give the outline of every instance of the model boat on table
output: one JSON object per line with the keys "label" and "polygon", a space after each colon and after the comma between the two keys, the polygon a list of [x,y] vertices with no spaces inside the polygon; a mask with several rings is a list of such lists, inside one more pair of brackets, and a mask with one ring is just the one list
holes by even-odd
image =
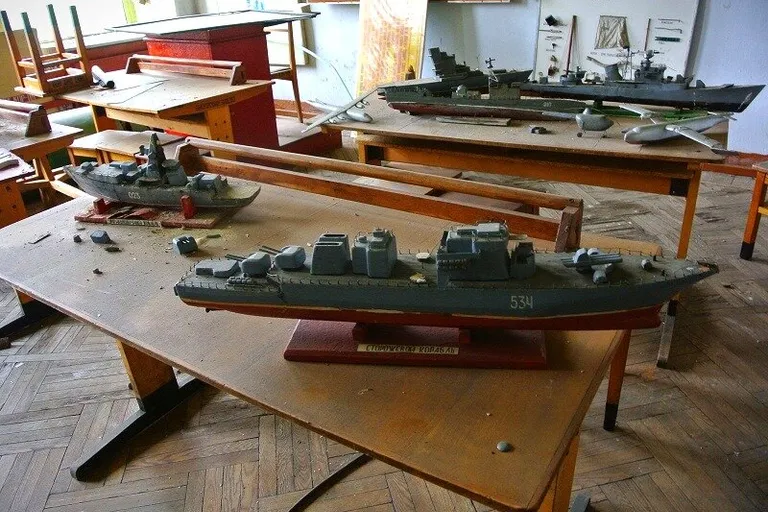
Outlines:
{"label": "model boat on table", "polygon": [[470,91],[461,86],[450,97],[435,95],[428,90],[420,87],[385,90],[384,98],[390,108],[416,115],[435,115],[506,118],[521,120],[571,120],[590,106],[582,101],[563,99],[547,99],[521,98],[518,84],[490,84],[488,96],[484,96],[475,91]]}
{"label": "model boat on table", "polygon": [[196,207],[209,208],[233,208],[245,206],[253,201],[260,191],[260,186],[253,184],[244,184],[230,185],[227,179],[218,175],[199,173],[194,176],[187,176],[178,161],[166,158],[156,136],[153,133],[147,155],[147,163],[137,167],[135,162],[113,162],[109,164],[97,165],[92,162],[86,162],[78,166],[67,166],[63,168],[82,190],[93,196],[117,202],[147,206],[162,207],[180,207],[182,197],[189,197]]}
{"label": "model boat on table", "polygon": [[261,316],[387,324],[463,327],[497,327],[521,329],[579,329],[584,330],[652,327],[659,324],[659,307],[680,291],[718,271],[714,264],[623,254],[603,254],[595,250],[580,250],[574,254],[535,252],[531,242],[522,241],[509,250],[510,237],[505,224],[483,223],[475,225],[455,227],[445,232],[435,253],[398,254],[394,233],[380,229],[350,240],[347,235],[328,233],[319,237],[309,256],[301,246],[287,246],[274,256],[260,250],[243,259],[202,260],[175,285],[175,293],[189,305]]}
{"label": "model boat on table", "polygon": [[557,98],[571,98],[583,100],[594,100],[599,103],[605,101],[667,106],[682,108],[729,112],[743,112],[763,89],[765,85],[740,85],[728,84],[716,86],[707,86],[699,80],[692,84],[692,77],[665,77],[666,65],[653,65],[654,50],[648,50],[631,80],[624,80],[619,73],[617,64],[605,65],[605,82],[587,83],[582,81],[583,72],[572,72],[562,78],[560,83],[542,83],[530,82],[521,85],[521,89],[541,96]]}
{"label": "model boat on table", "polygon": [[462,86],[470,90],[475,90],[483,92],[487,91],[489,83],[502,84],[520,83],[526,81],[532,73],[531,69],[521,71],[498,68],[492,68],[491,65],[494,59],[488,59],[489,70],[488,74],[478,69],[472,69],[464,63],[458,64],[453,54],[450,55],[436,47],[428,49],[437,77],[433,79],[423,79],[383,85],[378,88],[378,92],[383,95],[391,91],[402,91],[416,87],[437,96],[450,96],[457,87]]}

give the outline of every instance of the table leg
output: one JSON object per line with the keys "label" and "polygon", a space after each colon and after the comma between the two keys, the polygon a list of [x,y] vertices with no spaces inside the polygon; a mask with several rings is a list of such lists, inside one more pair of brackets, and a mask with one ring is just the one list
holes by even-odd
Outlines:
{"label": "table leg", "polygon": [[572,440],[556,474],[542,503],[537,510],[540,512],[567,512],[569,508],[570,497],[578,451],[579,439],[579,433],[577,433]]}
{"label": "table leg", "polygon": [[694,170],[694,173],[689,182],[686,196],[685,205],[677,251],[677,258],[685,258],[687,255],[695,213],[701,177],[701,170]]}
{"label": "table leg", "polygon": [[679,295],[676,295],[668,302],[666,315],[662,327],[661,337],[657,359],[657,366],[661,368],[666,368],[671,349],[671,344],[675,326],[676,316],[679,300]]}
{"label": "table leg", "polygon": [[118,338],[117,343],[134,392],[138,401],[140,409],[126,420],[120,428],[102,438],[99,443],[81,456],[70,468],[70,475],[79,480],[86,480],[94,470],[104,467],[106,461],[124,447],[125,443],[150,426],[171,411],[203,386],[203,382],[197,379],[192,380],[180,387],[177,382],[173,368],[169,365],[132,347]]}
{"label": "table leg", "polygon": [[[234,136],[229,106],[224,106],[205,111],[205,116],[208,133],[207,139],[226,142],[234,142]],[[236,156],[226,152],[217,151],[212,155],[218,158],[236,160]]]}
{"label": "table leg", "polygon": [[[701,171],[695,168],[693,176],[689,181],[677,252],[676,258],[686,258],[688,251],[696,207],[697,200],[701,177]],[[666,317],[663,324],[657,362],[657,367],[666,367],[671,349],[671,343],[675,324],[679,295],[675,295],[669,302],[667,309]]]}
{"label": "table leg", "polygon": [[18,183],[13,178],[0,183],[0,227],[5,227],[26,217],[26,210]]}
{"label": "table leg", "polygon": [[42,180],[39,190],[42,201],[47,206],[51,205],[53,201],[53,190],[48,186],[44,186],[54,180],[54,179],[50,163],[46,155],[43,155],[32,160],[36,173],[36,178]]}
{"label": "table leg", "polygon": [[603,428],[609,431],[613,431],[615,427],[616,423],[618,409],[623,382],[631,335],[631,330],[624,330],[620,344],[617,348],[611,363],[606,402]]}
{"label": "table leg", "polygon": [[768,173],[757,171],[755,177],[755,181],[752,198],[750,204],[740,254],[740,259],[751,260],[757,235],[761,215],[758,209],[765,203],[766,197],[766,192],[768,189],[766,186],[766,178],[768,178]]}
{"label": "table leg", "polygon": [[381,151],[377,147],[368,145],[365,141],[358,140],[357,145],[359,162],[364,164],[381,165]]}
{"label": "table leg", "polygon": [[91,105],[91,111],[93,120],[96,131],[99,132],[107,130],[112,130],[117,129],[117,123],[115,120],[108,117],[105,108]]}
{"label": "table leg", "polygon": [[373,459],[370,455],[359,453],[351,460],[338,469],[323,480],[316,486],[308,491],[297,500],[290,508],[287,512],[300,512],[305,510],[321,496],[344,478]]}
{"label": "table leg", "polygon": [[57,313],[57,310],[41,302],[37,301],[23,293],[15,290],[18,300],[21,306],[22,316],[0,327],[0,337],[6,337],[26,327],[36,323],[52,315]]}

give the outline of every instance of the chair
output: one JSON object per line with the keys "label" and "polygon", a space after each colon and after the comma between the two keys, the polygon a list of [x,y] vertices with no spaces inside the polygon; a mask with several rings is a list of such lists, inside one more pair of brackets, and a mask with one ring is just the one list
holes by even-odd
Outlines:
{"label": "chair", "polygon": [[43,54],[26,12],[21,14],[30,55],[30,58],[22,58],[7,15],[5,11],[0,11],[0,15],[6,39],[14,64],[13,68],[19,83],[18,91],[38,97],[43,97],[88,88],[92,81],[90,69],[76,8],[72,5],[70,9],[75,36],[76,53],[65,51],[53,6],[48,4],[49,17],[53,29],[56,51],[48,54]]}
{"label": "chair", "polygon": [[276,32],[287,32],[289,59],[289,66],[270,65],[270,78],[277,80],[291,80],[299,123],[304,122],[299,92],[296,68],[296,63],[294,41],[293,26],[293,22],[286,23],[287,29],[271,27],[269,31]]}

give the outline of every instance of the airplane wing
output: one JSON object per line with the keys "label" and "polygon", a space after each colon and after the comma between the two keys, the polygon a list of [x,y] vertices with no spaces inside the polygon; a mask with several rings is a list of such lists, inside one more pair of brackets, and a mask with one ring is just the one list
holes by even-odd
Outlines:
{"label": "airplane wing", "polygon": [[671,131],[710,148],[714,152],[721,154],[730,154],[735,153],[726,149],[722,143],[703,134],[691,128],[674,124],[670,124],[664,127],[666,130]]}
{"label": "airplane wing", "polygon": [[654,123],[658,123],[658,120],[653,117],[657,114],[652,111],[636,105],[620,104],[619,107],[623,109],[628,111],[633,112],[639,115],[641,119],[650,119]]}
{"label": "airplane wing", "polygon": [[376,89],[372,89],[359,97],[336,109],[313,120],[306,128],[302,130],[302,133],[309,131],[309,130],[329,121],[345,113],[349,110],[359,106],[361,104],[365,105],[365,99],[370,95],[376,91]]}

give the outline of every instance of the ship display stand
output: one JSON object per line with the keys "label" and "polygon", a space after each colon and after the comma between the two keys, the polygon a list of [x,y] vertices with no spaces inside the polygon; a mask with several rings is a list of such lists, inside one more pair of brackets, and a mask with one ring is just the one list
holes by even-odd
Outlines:
{"label": "ship display stand", "polygon": [[299,320],[284,352],[284,358],[293,361],[420,366],[441,366],[475,368],[541,369],[547,366],[545,338],[542,330],[509,330],[493,328],[466,328],[408,325],[397,325],[315,320]]}
{"label": "ship display stand", "polygon": [[163,208],[135,205],[111,201],[100,198],[94,199],[93,204],[75,216],[75,221],[98,224],[118,224],[170,228],[201,229],[212,229],[233,213],[230,209],[197,209],[189,196],[183,196],[180,201],[178,209]]}

